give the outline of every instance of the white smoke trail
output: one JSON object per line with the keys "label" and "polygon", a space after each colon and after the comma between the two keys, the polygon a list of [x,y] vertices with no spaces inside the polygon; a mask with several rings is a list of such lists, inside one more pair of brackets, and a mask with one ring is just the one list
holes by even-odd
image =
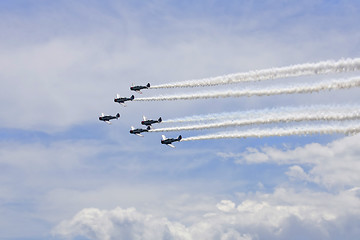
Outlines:
{"label": "white smoke trail", "polygon": [[320,125],[308,125],[296,127],[288,128],[283,128],[261,129],[256,129],[248,130],[240,132],[225,132],[213,134],[197,136],[184,138],[180,141],[189,141],[202,140],[215,139],[236,138],[240,138],[255,137],[262,138],[260,137],[283,136],[298,135],[321,134],[335,134],[333,133],[349,134],[360,133],[360,123],[350,123],[345,125],[334,124]]}
{"label": "white smoke trail", "polygon": [[289,122],[312,121],[333,121],[331,120],[340,121],[358,119],[360,119],[360,109],[350,112],[312,112],[305,112],[282,114],[272,115],[268,116],[256,117],[250,117],[246,119],[235,120],[225,121],[213,123],[201,124],[185,126],[162,128],[150,130],[152,132],[164,132],[175,131],[196,130],[227,127],[238,126],[252,125],[259,124],[266,124],[284,122]]}
{"label": "white smoke trail", "polygon": [[178,100],[193,100],[197,99],[218,98],[236,97],[251,96],[264,96],[284,94],[305,93],[310,93],[325,90],[340,89],[356,87],[360,86],[360,77],[355,77],[357,78],[341,79],[324,81],[312,84],[300,84],[287,87],[286,86],[261,89],[255,89],[231,90],[223,91],[205,92],[188,94],[178,95],[168,95],[151,97],[143,98],[135,98],[134,101],[155,101]]}
{"label": "white smoke trail", "polygon": [[242,73],[232,74],[210,78],[201,79],[170,83],[152,86],[150,87],[154,89],[159,88],[168,88],[191,87],[209,86],[218,85],[230,84],[234,83],[254,81],[259,81],[271,79],[275,79],[291,77],[311,75],[344,72],[360,70],[360,58],[355,58],[353,59],[341,59],[337,61],[330,60],[328,61],[323,61],[315,63],[309,63],[294,65],[283,67],[251,71]]}
{"label": "white smoke trail", "polygon": [[162,123],[189,123],[194,122],[217,121],[247,119],[250,117],[252,118],[268,117],[272,116],[275,117],[278,115],[311,113],[328,112],[335,112],[339,113],[356,112],[360,109],[360,105],[312,105],[310,106],[290,107],[286,107],[270,108],[258,110],[253,110],[234,112],[227,112],[211,114],[189,116],[180,118],[170,119],[163,120]]}

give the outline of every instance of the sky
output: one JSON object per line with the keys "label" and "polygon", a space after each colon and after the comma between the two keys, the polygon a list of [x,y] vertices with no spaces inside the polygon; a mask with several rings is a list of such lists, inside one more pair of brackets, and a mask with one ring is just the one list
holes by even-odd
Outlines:
{"label": "sky", "polygon": [[[281,0],[243,1],[191,0],[177,1],[165,0],[133,1],[89,0],[69,1],[14,0],[0,2],[0,107],[2,111],[0,122],[0,239],[18,240],[51,239],[97,240],[128,239],[217,239],[225,240],[298,239],[357,239],[360,233],[360,163],[359,158],[360,134],[324,134],[255,138],[239,138],[176,142],[175,149],[160,144],[162,132],[143,133],[143,138],[129,134],[130,126],[141,127],[142,117],[165,120],[222,113],[274,110],[286,107],[298,108],[317,105],[336,106],[358,106],[360,91],[356,88],[299,94],[167,101],[132,101],[124,107],[112,101],[116,95],[142,97],[233,89],[264,88],[303,83],[311,84],[323,80],[357,77],[359,72],[336,73],[198,88],[147,89],[141,94],[129,91],[130,85],[157,85],[298,64],[360,57],[360,2],[352,0]],[[180,133],[184,138],[221,132],[246,131],[287,127],[316,126],[317,122],[281,123],[164,133],[168,137],[177,137]],[[109,125],[98,120],[100,113],[122,116]],[[159,123],[154,128],[173,126],[169,123]],[[348,124],[358,124],[360,120],[353,120]],[[336,124],[321,120],[319,124]]]}

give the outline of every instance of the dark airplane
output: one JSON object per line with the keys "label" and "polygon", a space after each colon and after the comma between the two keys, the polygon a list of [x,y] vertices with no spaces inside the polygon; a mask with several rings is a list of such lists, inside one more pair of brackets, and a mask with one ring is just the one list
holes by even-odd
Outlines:
{"label": "dark airplane", "polygon": [[118,112],[115,116],[107,115],[105,116],[103,112],[102,114],[99,118],[100,121],[103,121],[108,124],[111,124],[110,120],[114,119],[118,119],[120,116],[120,115]]}
{"label": "dark airplane", "polygon": [[139,90],[143,89],[147,89],[150,88],[150,83],[149,83],[145,86],[132,86],[131,85],[130,90],[135,91],[141,93],[143,93]]}
{"label": "dark airplane", "polygon": [[171,147],[174,148],[175,148],[175,146],[171,144],[174,142],[179,141],[183,138],[182,137],[180,134],[178,138],[166,138],[163,134],[162,137],[161,143]]}
{"label": "dark airplane", "polygon": [[133,95],[129,98],[124,97],[120,97],[120,96],[118,93],[117,96],[114,100],[114,102],[116,102],[123,105],[124,106],[125,106],[127,105],[123,102],[128,101],[132,101],[134,99],[134,95]]}
{"label": "dark airplane", "polygon": [[147,120],[145,116],[143,116],[143,121],[141,121],[142,126],[143,125],[150,126],[150,128],[152,124],[156,123],[160,123],[162,122],[162,118],[161,117],[157,120]]}
{"label": "dark airplane", "polygon": [[147,129],[142,129],[138,128],[136,129],[133,127],[131,127],[130,134],[135,134],[135,135],[143,137],[144,136],[140,134],[143,132],[148,132],[150,130],[150,126],[148,126]]}

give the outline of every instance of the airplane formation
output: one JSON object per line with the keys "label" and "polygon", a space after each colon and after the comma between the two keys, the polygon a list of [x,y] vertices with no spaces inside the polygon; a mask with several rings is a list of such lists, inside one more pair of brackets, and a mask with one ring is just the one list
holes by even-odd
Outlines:
{"label": "airplane formation", "polygon": [[[315,126],[309,125],[297,126],[299,127],[253,129],[246,131],[221,132],[213,134],[201,135],[190,137],[166,138],[163,134],[161,143],[174,148],[173,142],[213,139],[259,137],[310,134],[323,134],[342,133],[347,134],[360,132],[360,122],[352,122],[360,118],[359,106],[355,106],[355,110],[351,109],[345,104],[338,109],[333,105],[321,106],[312,105],[296,108],[295,114],[283,114],[284,108],[278,107],[271,110],[273,114],[266,114],[270,111],[265,108],[264,113],[253,117],[247,115],[237,120],[233,119],[227,120],[223,116],[236,115],[240,113],[223,113],[214,118],[214,114],[198,116],[193,116],[176,119],[166,119],[163,123],[176,122],[180,123],[187,122],[199,122],[192,125],[152,129],[152,125],[163,122],[161,117],[155,120],[143,118],[140,124],[147,128],[137,128],[131,127],[130,134],[141,136],[143,132],[154,132],[177,131],[194,130],[235,126],[245,126],[274,123],[328,121],[332,121],[326,124]],[[248,82],[259,82],[277,79],[324,74],[356,71],[360,71],[360,58],[342,59],[336,61],[331,60],[314,63],[309,63],[231,74],[217,77],[174,82],[150,86],[151,84],[131,86],[130,90],[142,94],[141,90],[152,88],[153,89],[203,87]],[[158,101],[181,100],[192,100],[214,98],[265,96],[288,94],[312,93],[327,90],[336,90],[360,87],[360,76],[346,78],[314,81],[304,84],[290,82],[286,85],[255,87],[240,89],[233,88],[217,91],[194,92],[189,94],[183,94],[161,95],[149,97],[140,97],[135,99],[134,95],[127,97],[116,96],[114,102],[124,105],[128,101]],[[119,113],[114,116],[101,114],[99,120],[111,125],[111,120],[117,119],[121,116]],[[213,124],[208,119],[219,120]],[[347,120],[347,124],[339,123]]]}
{"label": "airplane formation", "polygon": [[[153,124],[162,122],[162,118],[160,117],[156,120],[148,119],[147,120],[145,116],[143,116],[143,121],[141,121],[141,125],[143,125],[148,126],[144,129],[140,128],[134,128],[132,125],[129,133],[142,137],[144,136],[140,133],[146,132],[150,132],[148,131],[151,130]],[[175,147],[172,143],[174,142],[181,141],[182,137],[180,134],[178,138],[166,138],[163,134],[162,137],[161,144],[164,144],[170,147],[175,148]],[[125,102],[128,101],[133,101],[135,98],[134,94],[130,97],[121,97],[118,93],[114,99],[114,102],[123,105],[124,107],[126,106]],[[109,115],[105,115],[103,112],[100,117],[99,115],[99,120],[104,122],[108,124],[111,124],[111,120],[120,118],[120,114],[118,112],[115,116]],[[141,90],[150,88],[150,83],[146,84],[148,85],[142,86],[131,86],[130,89],[131,90],[139,93],[142,94]]]}

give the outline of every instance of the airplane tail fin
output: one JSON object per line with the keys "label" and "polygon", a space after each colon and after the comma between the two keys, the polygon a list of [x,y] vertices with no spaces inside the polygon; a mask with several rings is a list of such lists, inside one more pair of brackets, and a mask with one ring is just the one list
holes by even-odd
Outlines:
{"label": "airplane tail fin", "polygon": [[179,141],[183,138],[181,137],[183,136],[179,135],[178,140]]}
{"label": "airplane tail fin", "polygon": [[134,99],[134,95],[133,95],[130,97],[132,101]]}
{"label": "airplane tail fin", "polygon": [[162,118],[160,117],[158,120],[159,123],[162,122]]}
{"label": "airplane tail fin", "polygon": [[120,114],[118,112],[116,115],[116,118],[120,118]]}
{"label": "airplane tail fin", "polygon": [[150,88],[150,84],[149,82],[146,86],[149,88]]}

